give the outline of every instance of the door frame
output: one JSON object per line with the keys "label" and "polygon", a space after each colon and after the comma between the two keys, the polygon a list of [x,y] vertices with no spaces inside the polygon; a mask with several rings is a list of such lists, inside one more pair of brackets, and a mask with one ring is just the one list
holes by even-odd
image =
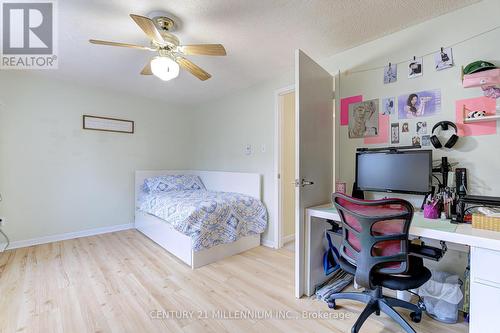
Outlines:
{"label": "door frame", "polygon": [[283,246],[282,237],[282,219],[281,212],[282,208],[281,201],[281,185],[280,187],[281,180],[279,176],[281,165],[281,136],[282,114],[281,110],[282,102],[282,96],[295,91],[295,83],[276,90],[275,93],[275,110],[274,118],[275,122],[274,135],[274,205],[273,209],[275,214],[274,233],[274,248],[278,249]]}

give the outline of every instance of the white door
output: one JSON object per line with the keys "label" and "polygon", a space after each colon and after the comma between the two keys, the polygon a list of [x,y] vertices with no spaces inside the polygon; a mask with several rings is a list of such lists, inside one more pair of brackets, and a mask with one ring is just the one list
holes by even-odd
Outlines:
{"label": "white door", "polygon": [[333,87],[334,79],[330,74],[300,50],[296,50],[295,57],[296,137],[296,206],[295,221],[296,225],[295,232],[295,291],[296,297],[300,297],[304,294],[305,282],[305,239],[304,235],[305,225],[305,208],[330,202],[333,189]]}

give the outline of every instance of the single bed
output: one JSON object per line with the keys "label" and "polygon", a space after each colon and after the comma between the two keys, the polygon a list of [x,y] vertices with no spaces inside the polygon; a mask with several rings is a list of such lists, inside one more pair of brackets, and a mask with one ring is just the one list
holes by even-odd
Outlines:
{"label": "single bed", "polygon": [[[135,184],[135,227],[141,232],[194,269],[229,256],[245,251],[260,245],[260,235],[267,226],[267,211],[261,200],[261,180],[259,174],[206,171],[184,170],[160,170],[158,171],[136,171]],[[177,182],[169,183],[172,179]],[[165,177],[168,184],[165,186]]]}

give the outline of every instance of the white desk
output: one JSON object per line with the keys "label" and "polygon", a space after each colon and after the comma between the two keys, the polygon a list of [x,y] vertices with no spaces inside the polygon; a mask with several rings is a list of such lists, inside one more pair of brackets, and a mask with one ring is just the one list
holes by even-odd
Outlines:
{"label": "white desk", "polygon": [[[498,332],[498,328],[493,325],[500,309],[500,232],[475,229],[469,224],[452,225],[449,221],[433,220],[425,219],[421,213],[415,213],[409,233],[412,236],[438,240],[469,246],[471,251],[470,274],[470,318],[469,333],[488,333]],[[305,252],[306,281],[305,291],[308,296],[312,295],[315,286],[325,280],[322,265],[318,265],[319,261],[312,262],[309,258],[322,256],[325,250],[323,243],[325,229],[329,226],[325,221],[319,223],[314,219],[325,219],[340,221],[340,217],[331,204],[323,205],[306,209],[305,243],[306,247]]]}

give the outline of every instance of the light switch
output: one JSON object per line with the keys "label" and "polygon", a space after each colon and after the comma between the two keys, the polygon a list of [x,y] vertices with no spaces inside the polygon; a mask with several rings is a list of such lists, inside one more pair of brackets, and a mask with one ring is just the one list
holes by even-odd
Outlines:
{"label": "light switch", "polygon": [[250,144],[246,144],[244,149],[244,153],[245,155],[250,156],[252,153],[252,146]]}
{"label": "light switch", "polygon": [[262,144],[261,147],[261,151],[262,153],[266,153],[267,148],[266,145],[267,144]]}

